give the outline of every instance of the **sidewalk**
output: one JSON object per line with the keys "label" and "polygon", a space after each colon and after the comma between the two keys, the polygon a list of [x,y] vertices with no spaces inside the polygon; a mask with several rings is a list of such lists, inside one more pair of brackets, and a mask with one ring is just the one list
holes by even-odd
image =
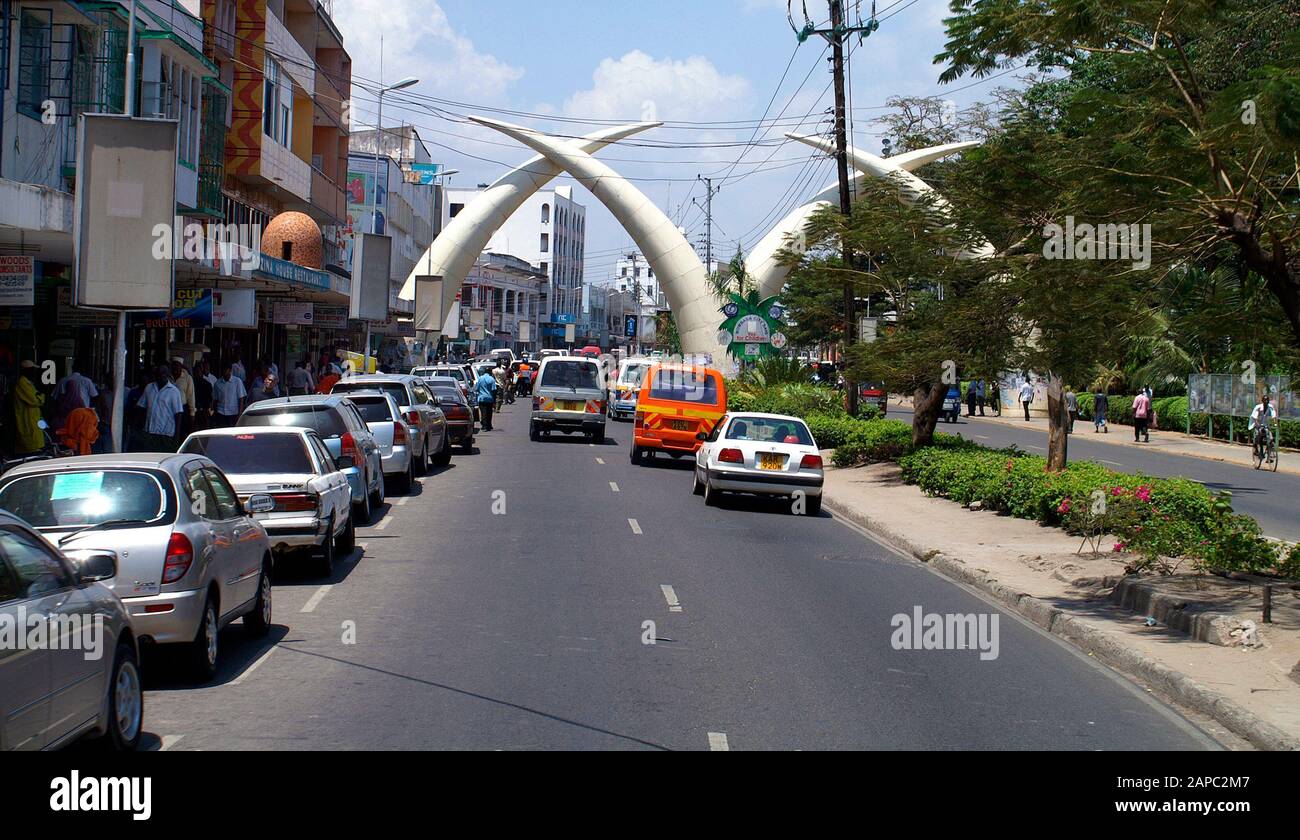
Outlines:
{"label": "sidewalk", "polygon": [[[1153,450],[1165,454],[1199,458],[1253,468],[1251,450],[1249,446],[1188,435],[1181,431],[1159,429],[1151,431],[1150,443],[1136,443],[1133,437],[1133,427],[1111,423],[1109,433],[1094,433],[1093,422],[1081,418],[1075,425],[1072,439],[1085,438],[1090,441]],[[962,418],[1001,424],[1038,432],[1046,440],[1048,425],[1046,417],[1033,417],[1026,422],[1021,414],[1014,414],[1004,406],[1001,418],[990,414],[966,418],[964,406]],[[1280,455],[1278,472],[1300,476],[1300,455],[1284,449]],[[947,431],[946,424],[941,422],[935,427],[938,432]],[[901,405],[911,411],[911,401],[902,401]]]}
{"label": "sidewalk", "polygon": [[[1122,555],[1076,554],[1081,539],[1030,521],[962,508],[952,501],[930,497],[902,482],[897,464],[827,470],[823,504],[834,514],[855,523],[946,576],[985,593],[1032,622],[1131,678],[1162,698],[1207,717],[1260,749],[1300,749],[1300,593],[1278,587],[1273,591],[1273,623],[1261,624],[1261,590],[1257,585],[1202,576],[1124,577]],[[1252,621],[1262,644],[1243,648],[1240,637]],[[1121,605],[1136,603],[1143,609],[1135,614]],[[1149,627],[1147,616],[1153,613],[1160,618]],[[1196,639],[1174,626],[1189,628]]]}

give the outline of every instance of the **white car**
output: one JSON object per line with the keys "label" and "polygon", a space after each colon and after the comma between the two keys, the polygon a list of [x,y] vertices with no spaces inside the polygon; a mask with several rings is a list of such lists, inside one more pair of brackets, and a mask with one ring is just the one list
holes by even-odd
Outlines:
{"label": "white car", "polygon": [[804,421],[791,416],[757,413],[741,413],[724,415],[710,435],[700,434],[701,445],[696,455],[693,488],[695,495],[703,494],[706,505],[716,505],[722,491],[763,495],[793,496],[798,493],[804,494],[806,515],[816,516],[820,511],[824,476],[822,459],[813,436]]}

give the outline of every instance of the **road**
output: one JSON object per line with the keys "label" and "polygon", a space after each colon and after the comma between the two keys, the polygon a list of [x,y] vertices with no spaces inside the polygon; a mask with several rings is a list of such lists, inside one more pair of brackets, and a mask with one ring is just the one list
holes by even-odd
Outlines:
{"label": "road", "polygon": [[[1300,475],[1260,471],[1238,465],[1132,447],[1123,447],[1092,440],[1091,423],[1080,421],[1069,441],[1069,457],[1073,460],[1094,460],[1112,469],[1161,477],[1184,477],[1198,482],[1213,490],[1231,490],[1235,511],[1253,516],[1268,536],[1300,542],[1300,504]],[[961,435],[983,445],[999,448],[1013,445],[1035,454],[1046,454],[1046,433],[991,420],[969,419],[963,415],[956,424],[940,422],[936,431]],[[912,423],[912,411],[890,404],[887,416]],[[1110,434],[1132,434],[1130,427],[1116,426]]]}
{"label": "road", "polygon": [[[286,749],[1037,749],[1128,750],[1205,749],[1216,745],[1186,720],[1094,662],[829,516],[794,516],[785,504],[732,499],[712,510],[690,492],[689,461],[634,467],[628,461],[630,424],[611,424],[605,446],[561,436],[533,444],[526,439],[526,406],[520,402],[499,416],[497,430],[478,437],[479,451],[420,481],[418,495],[390,498],[383,520],[358,534],[362,545],[328,582],[278,572],[271,638],[253,642],[234,624],[222,636],[224,664],[215,683],[197,688],[169,674],[161,657],[146,659],[148,744],[175,750]],[[938,613],[999,613],[999,656],[984,662],[976,650],[900,651],[891,647],[891,617],[917,606]],[[656,644],[643,644],[645,622],[653,622]],[[344,643],[349,622],[355,622],[355,644]]]}

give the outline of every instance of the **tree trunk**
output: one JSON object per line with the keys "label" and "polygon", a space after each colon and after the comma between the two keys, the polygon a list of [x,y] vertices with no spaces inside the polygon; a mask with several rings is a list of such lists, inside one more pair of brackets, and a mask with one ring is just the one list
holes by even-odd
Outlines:
{"label": "tree trunk", "polygon": [[1047,461],[1047,471],[1057,472],[1066,468],[1068,457],[1068,437],[1067,433],[1068,415],[1064,399],[1062,378],[1048,371],[1047,377],[1048,415],[1048,427],[1049,435]]}
{"label": "tree trunk", "polygon": [[912,441],[914,447],[928,446],[933,443],[935,429],[941,408],[949,387],[946,383],[933,383],[914,391],[913,412]]}

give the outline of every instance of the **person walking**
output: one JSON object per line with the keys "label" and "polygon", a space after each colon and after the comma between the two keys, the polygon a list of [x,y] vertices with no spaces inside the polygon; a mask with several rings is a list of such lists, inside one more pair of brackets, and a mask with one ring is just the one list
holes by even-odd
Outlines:
{"label": "person walking", "polygon": [[223,375],[214,388],[213,405],[213,426],[219,428],[234,426],[245,405],[247,391],[242,380],[234,375],[232,364],[226,364],[223,368]]}
{"label": "person walking", "polygon": [[986,382],[982,379],[976,380],[976,399],[980,417],[985,416],[986,390]]}
{"label": "person walking", "polygon": [[966,417],[973,417],[975,413],[977,398],[977,380],[971,380],[967,385],[966,401],[967,405]]}
{"label": "person walking", "polygon": [[273,398],[278,396],[278,388],[275,376],[269,372],[256,380],[248,395],[247,405],[260,401]]}
{"label": "person walking", "polygon": [[1107,417],[1108,401],[1108,397],[1105,390],[1099,387],[1094,394],[1093,415],[1094,429],[1094,433],[1102,432],[1108,433]]}
{"label": "person walking", "polygon": [[211,427],[215,385],[218,380],[212,375],[208,361],[202,359],[195,365],[194,372],[195,403],[194,430],[202,430]]}
{"label": "person walking", "polygon": [[1032,380],[1027,377],[1019,389],[1019,398],[1023,407],[1024,415],[1024,419],[1027,423],[1030,419],[1030,407],[1034,397],[1034,388]]}
{"label": "person walking", "polygon": [[1074,425],[1079,416],[1079,408],[1076,394],[1071,387],[1067,386],[1064,398],[1064,403],[1068,418],[1067,429],[1067,434],[1073,434]]}
{"label": "person walking", "polygon": [[154,370],[154,380],[145,388],[137,406],[145,410],[145,426],[141,441],[147,452],[175,452],[177,445],[177,434],[185,418],[186,408],[180,390],[170,381],[168,367],[160,365]]}
{"label": "person walking", "polygon": [[45,447],[44,431],[38,426],[46,396],[37,389],[36,384],[40,370],[32,360],[22,360],[19,375],[13,392],[16,432],[14,446],[16,454],[28,454],[38,452]]}
{"label": "person walking", "polygon": [[305,360],[299,360],[293,370],[289,372],[287,380],[288,394],[292,396],[304,396],[311,393],[315,387],[315,383],[311,374],[306,368]]}
{"label": "person walking", "polygon": [[1150,399],[1144,390],[1139,390],[1133,402],[1134,426],[1135,443],[1141,437],[1144,442],[1150,442],[1149,429],[1152,416],[1152,408]]}
{"label": "person walking", "polygon": [[171,360],[171,376],[173,384],[181,393],[185,410],[181,428],[177,431],[182,440],[192,429],[194,416],[197,409],[194,380],[185,367],[183,358],[175,355]]}
{"label": "person walking", "polygon": [[496,397],[496,408],[499,412],[504,402],[505,390],[505,371],[502,363],[498,361],[497,365],[491,369],[491,373],[497,385],[495,393]]}
{"label": "person walking", "polygon": [[492,417],[498,386],[496,378],[485,369],[475,381],[475,393],[481,419],[482,431],[493,431]]}

